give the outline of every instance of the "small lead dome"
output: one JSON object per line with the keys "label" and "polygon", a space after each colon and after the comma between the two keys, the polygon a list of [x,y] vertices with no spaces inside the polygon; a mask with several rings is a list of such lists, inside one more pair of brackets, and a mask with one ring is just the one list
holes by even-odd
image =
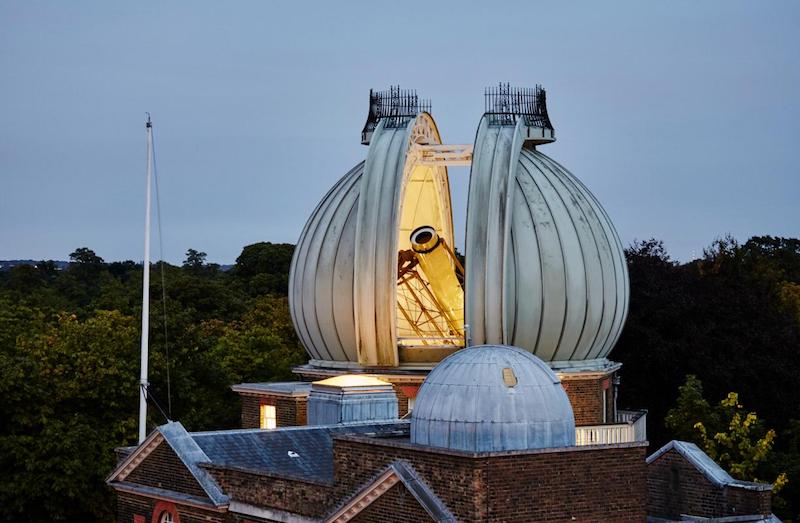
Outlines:
{"label": "small lead dome", "polygon": [[446,358],[431,371],[419,391],[412,414],[411,441],[417,444],[476,452],[534,449],[575,445],[575,422],[570,402],[558,378],[542,360],[519,348],[507,346],[487,345],[463,349]]}

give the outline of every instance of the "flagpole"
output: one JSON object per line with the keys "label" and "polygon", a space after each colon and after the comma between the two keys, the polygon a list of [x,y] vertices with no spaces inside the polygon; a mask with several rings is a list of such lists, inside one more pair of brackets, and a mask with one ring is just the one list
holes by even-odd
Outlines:
{"label": "flagpole", "polygon": [[153,131],[149,112],[146,124],[147,144],[146,195],[146,201],[143,272],[141,340],[141,353],[139,399],[139,434],[138,439],[139,445],[143,442],[147,434],[146,427],[147,405],[148,367],[149,335],[149,303],[150,259],[150,232],[151,210],[151,187],[153,172]]}

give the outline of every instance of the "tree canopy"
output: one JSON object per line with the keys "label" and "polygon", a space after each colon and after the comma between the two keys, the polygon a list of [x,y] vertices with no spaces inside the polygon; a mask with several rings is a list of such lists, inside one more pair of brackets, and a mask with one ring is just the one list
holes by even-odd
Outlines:
{"label": "tree canopy", "polygon": [[[800,365],[800,240],[763,236],[740,244],[727,237],[713,243],[699,260],[683,264],[673,261],[659,240],[636,241],[626,252],[631,280],[631,307],[624,333],[609,357],[623,363],[619,407],[647,408],[651,450],[674,438],[693,440],[706,445],[695,426],[700,421],[719,458],[727,450],[724,434],[736,443],[760,444],[773,428],[768,451],[755,469],[758,477],[771,479],[786,471],[788,482],[780,493],[786,504],[776,506],[777,515],[788,518],[800,513],[800,389],[797,385]],[[52,262],[16,266],[0,273],[0,470],[0,520],[58,521],[63,520],[105,521],[112,519],[113,499],[103,480],[114,464],[113,448],[135,443],[142,266],[132,261],[108,262],[86,247],[73,251],[70,266],[62,271]],[[246,246],[229,271],[207,262],[203,251],[190,249],[182,266],[159,263],[151,265],[151,392],[168,411],[190,430],[238,428],[241,404],[229,385],[239,382],[291,379],[291,367],[307,360],[291,325],[286,294],[294,245],[263,242]],[[150,428],[165,421],[160,413],[150,409]],[[729,405],[711,405],[705,398],[725,398]],[[743,460],[736,456],[725,463],[730,468]],[[161,271],[166,281],[162,300]],[[757,422],[747,416],[757,411]]]}

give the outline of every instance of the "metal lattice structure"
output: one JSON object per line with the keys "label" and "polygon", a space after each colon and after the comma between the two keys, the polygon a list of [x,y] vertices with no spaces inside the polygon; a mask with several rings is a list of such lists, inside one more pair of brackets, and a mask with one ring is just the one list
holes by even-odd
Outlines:
{"label": "metal lattice structure", "polygon": [[362,144],[369,145],[372,134],[381,119],[386,120],[385,127],[394,128],[403,126],[410,120],[422,112],[431,112],[431,100],[421,100],[414,89],[402,89],[398,86],[390,86],[389,90],[379,91],[370,90],[369,101],[369,110],[367,120],[362,131]]}
{"label": "metal lattice structure", "polygon": [[518,118],[524,118],[526,125],[552,130],[554,129],[549,118],[546,105],[546,90],[539,85],[534,88],[511,87],[509,83],[501,83],[496,87],[489,87],[485,89],[485,114],[491,115],[491,122],[495,125],[515,125]]}
{"label": "metal lattice structure", "polygon": [[[398,344],[409,346],[464,346],[464,338],[463,325],[456,324],[446,315],[444,305],[440,302],[430,287],[430,283],[425,275],[419,270],[419,264],[414,252],[409,250],[399,252],[397,302],[398,311],[408,324],[406,328],[398,327]],[[456,276],[463,285],[464,271],[463,267],[446,241],[441,240],[453,264]]]}

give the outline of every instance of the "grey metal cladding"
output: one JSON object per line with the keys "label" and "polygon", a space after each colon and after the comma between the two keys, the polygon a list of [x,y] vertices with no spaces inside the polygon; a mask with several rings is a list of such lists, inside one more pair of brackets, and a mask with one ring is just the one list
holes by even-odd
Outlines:
{"label": "grey metal cladding", "polygon": [[[575,424],[571,406],[558,378],[542,360],[519,348],[504,346],[478,346],[463,349],[449,356],[432,370],[420,388],[412,414],[411,441],[417,444],[476,452],[519,450],[568,446],[575,445]],[[504,380],[504,369],[511,369],[517,384],[511,385]]]}
{"label": "grey metal cladding", "polygon": [[353,298],[356,214],[361,177],[364,171],[364,162],[361,162],[343,177],[325,196],[309,219],[299,238],[290,269],[289,298],[291,316],[299,337],[307,351],[313,358],[354,362],[358,360],[353,315]]}
{"label": "grey metal cladding", "polygon": [[509,344],[520,347],[549,362],[601,359],[607,356],[620,336],[627,313],[629,297],[629,282],[623,247],[608,215],[593,195],[578,179],[559,164],[535,149],[525,146],[521,125],[492,127],[484,116],[477,133],[471,170],[466,235],[466,259],[465,322],[471,325],[473,343]]}

